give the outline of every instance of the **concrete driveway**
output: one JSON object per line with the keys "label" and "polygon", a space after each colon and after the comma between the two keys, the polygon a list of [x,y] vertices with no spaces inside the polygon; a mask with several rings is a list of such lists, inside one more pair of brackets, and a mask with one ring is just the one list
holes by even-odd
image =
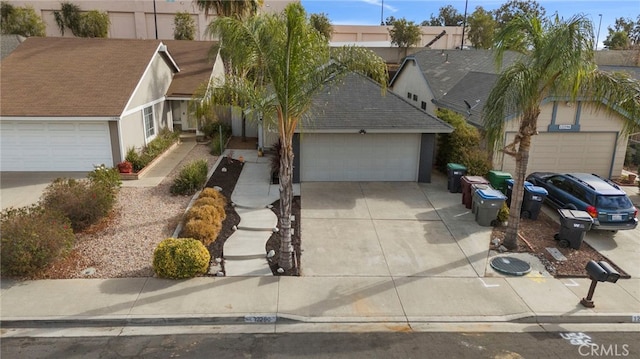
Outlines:
{"label": "concrete driveway", "polygon": [[488,252],[488,235],[490,229],[476,224],[470,212],[460,204],[460,195],[446,192],[446,178],[437,177],[433,184],[423,184],[404,182],[342,182],[302,183],[301,188],[302,202],[303,260],[303,276],[379,276],[402,277],[410,276],[423,277],[473,277],[484,276]]}
{"label": "concrete driveway", "polygon": [[79,179],[86,177],[87,172],[0,172],[0,206],[2,210],[11,207],[17,208],[26,206],[38,202],[45,188],[54,180],[61,177]]}

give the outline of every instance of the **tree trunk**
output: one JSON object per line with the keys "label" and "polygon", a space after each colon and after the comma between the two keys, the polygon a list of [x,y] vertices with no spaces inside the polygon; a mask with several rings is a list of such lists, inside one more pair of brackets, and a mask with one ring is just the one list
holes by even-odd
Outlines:
{"label": "tree trunk", "polygon": [[517,250],[518,230],[520,219],[521,207],[523,200],[524,188],[524,184],[528,163],[532,136],[536,134],[537,120],[540,110],[537,108],[526,112],[523,119],[518,132],[519,141],[515,150],[516,171],[512,193],[508,224],[505,235],[504,245],[508,250]]}
{"label": "tree trunk", "polygon": [[292,146],[292,140],[288,137],[282,144],[280,151],[280,166],[279,170],[280,182],[280,205],[279,232],[281,241],[280,245],[279,266],[286,271],[293,267],[293,260],[292,256],[293,252],[291,228],[292,202],[293,196],[293,184],[292,186],[293,175],[292,168],[294,156]]}

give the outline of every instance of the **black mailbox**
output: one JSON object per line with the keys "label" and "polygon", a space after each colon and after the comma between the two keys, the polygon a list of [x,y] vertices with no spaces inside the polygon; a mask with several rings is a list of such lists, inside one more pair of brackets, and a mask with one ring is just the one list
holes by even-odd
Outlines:
{"label": "black mailbox", "polygon": [[587,263],[586,268],[586,270],[589,276],[594,280],[601,282],[607,281],[609,276],[608,272],[601,265],[596,262],[592,260],[591,260]]}
{"label": "black mailbox", "polygon": [[606,281],[613,283],[616,283],[619,278],[620,278],[620,274],[608,263],[604,261],[599,261],[598,263],[608,274]]}

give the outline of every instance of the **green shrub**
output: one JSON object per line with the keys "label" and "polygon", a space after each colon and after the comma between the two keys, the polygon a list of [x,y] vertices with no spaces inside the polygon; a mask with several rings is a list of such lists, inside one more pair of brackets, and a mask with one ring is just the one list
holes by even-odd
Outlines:
{"label": "green shrub", "polygon": [[497,214],[497,220],[500,224],[508,221],[509,215],[509,209],[506,203],[503,203],[502,207],[500,209]]}
{"label": "green shrub", "polygon": [[135,172],[138,172],[146,166],[170,147],[179,140],[179,133],[171,131],[164,127],[158,134],[157,137],[147,144],[139,154],[133,147],[128,149],[125,159],[132,163]]}
{"label": "green shrub", "polygon": [[226,137],[223,136],[222,141],[222,146],[220,136],[217,135],[212,138],[212,140],[210,144],[210,154],[216,156],[222,155],[221,154],[221,150],[223,151],[224,150],[224,146],[226,142]]}
{"label": "green shrub", "polygon": [[161,277],[175,279],[191,278],[199,274],[203,274],[207,272],[209,267],[210,255],[208,251],[201,242],[191,238],[168,238],[159,243],[154,252],[153,261],[153,268],[157,275]]}
{"label": "green shrub", "polygon": [[79,180],[59,178],[50,184],[45,190],[41,198],[41,202],[44,208],[49,211],[56,211],[65,215],[71,222],[71,226],[75,232],[82,231],[105,216],[111,211],[116,201],[116,197],[111,189],[101,184],[85,180]]}
{"label": "green shrub", "polygon": [[214,242],[217,238],[219,234],[222,227],[221,222],[210,222],[200,219],[193,218],[187,221],[182,232],[182,236],[196,239],[206,246]]}
{"label": "green shrub", "polygon": [[207,179],[208,165],[206,160],[198,160],[188,164],[182,168],[179,174],[175,179],[173,184],[170,189],[172,194],[189,195],[194,193],[205,185]]}
{"label": "green shrub", "polygon": [[11,208],[0,213],[0,226],[2,230],[0,236],[1,247],[0,256],[0,274],[11,276],[25,276],[33,274],[49,265],[54,260],[65,255],[71,248],[75,241],[75,237],[69,220],[61,213],[44,209],[39,205],[17,209]]}
{"label": "green shrub", "polygon": [[119,171],[115,168],[108,168],[103,164],[99,165],[101,166],[96,166],[94,170],[88,173],[87,178],[94,184],[101,185],[111,190],[114,196],[122,184],[120,177]]}
{"label": "green shrub", "polygon": [[467,168],[467,175],[474,176],[486,176],[491,169],[491,162],[488,158],[487,154],[483,151],[478,149],[477,151],[471,151],[464,153],[461,163]]}

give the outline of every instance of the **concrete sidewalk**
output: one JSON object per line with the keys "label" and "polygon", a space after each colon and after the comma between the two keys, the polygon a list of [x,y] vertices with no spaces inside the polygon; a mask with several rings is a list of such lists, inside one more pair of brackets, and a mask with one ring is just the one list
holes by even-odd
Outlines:
{"label": "concrete sidewalk", "polygon": [[[258,276],[202,277],[179,281],[153,278],[85,279],[25,281],[2,280],[0,290],[0,310],[2,337],[31,335],[30,328],[88,327],[181,326],[228,325],[254,323],[255,330],[273,332],[296,323],[313,323],[321,330],[332,330],[323,324],[348,325],[362,323],[388,325],[389,330],[424,330],[435,323],[485,323],[489,329],[492,323],[558,323],[603,323],[608,324],[640,322],[640,279],[635,277],[613,283],[599,283],[593,299],[596,307],[590,310],[578,303],[587,293],[591,281],[584,279],[556,279],[547,276],[531,275],[522,277],[486,276],[487,229],[475,234],[478,226],[460,216],[454,208],[461,208],[460,195],[447,193],[443,178],[436,176],[432,184],[419,184],[433,206],[435,213],[424,213],[429,218],[441,218],[455,238],[465,240],[459,244],[473,270],[466,276],[369,275],[363,276],[334,275],[291,277]],[[231,199],[238,204],[263,205],[277,197],[277,185],[269,185],[254,151],[246,152],[235,150],[234,159],[242,155],[248,163],[244,179],[239,182]],[[631,330],[640,330],[636,324]]]}

